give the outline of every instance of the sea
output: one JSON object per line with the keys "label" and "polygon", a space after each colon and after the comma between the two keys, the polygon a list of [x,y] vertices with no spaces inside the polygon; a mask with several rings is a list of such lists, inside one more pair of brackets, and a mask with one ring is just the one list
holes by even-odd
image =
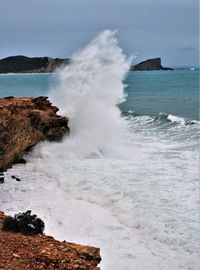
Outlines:
{"label": "sea", "polygon": [[[25,156],[27,163],[15,165],[5,173],[5,183],[0,186],[0,209],[10,215],[30,209],[45,221],[45,233],[53,236],[57,239],[100,247],[102,259],[100,266],[102,270],[197,270],[200,266],[199,185],[199,69],[177,69],[170,71],[142,71],[128,72],[131,57],[126,57],[119,46],[114,32],[105,31],[84,48],[75,53],[72,64],[52,74],[10,74],[0,75],[0,97],[9,96],[48,96],[52,103],[60,108],[59,113],[68,117],[72,134],[59,143],[42,142],[35,147],[33,151]],[[18,176],[22,181],[16,182],[10,175]]]}

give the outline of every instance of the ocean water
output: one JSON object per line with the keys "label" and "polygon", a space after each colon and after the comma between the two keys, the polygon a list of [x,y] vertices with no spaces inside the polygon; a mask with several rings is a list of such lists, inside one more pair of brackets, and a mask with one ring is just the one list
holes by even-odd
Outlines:
{"label": "ocean water", "polygon": [[[175,269],[194,270],[199,269],[199,154],[199,70],[150,71],[146,72],[127,72],[130,61],[119,48],[113,32],[105,31],[85,48],[74,54],[72,64],[54,74],[0,75],[0,96],[29,96],[48,95],[54,104],[60,108],[60,113],[68,115],[70,119],[71,136],[60,143],[50,143],[44,142],[36,146],[33,152],[26,156],[28,163],[24,165],[16,165],[5,173],[5,181],[0,190],[0,209],[10,214],[30,209],[44,220],[46,225],[45,233],[53,235],[57,239],[101,247],[102,260],[101,269],[120,270],[168,270]],[[16,183],[10,175],[17,175],[22,180]]]}

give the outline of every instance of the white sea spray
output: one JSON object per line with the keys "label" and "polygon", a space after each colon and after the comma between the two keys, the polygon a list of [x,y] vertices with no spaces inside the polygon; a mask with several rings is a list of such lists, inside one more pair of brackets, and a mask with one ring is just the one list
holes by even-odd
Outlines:
{"label": "white sea spray", "polygon": [[123,53],[122,49],[118,48],[118,43],[114,32],[108,30],[103,32],[87,46],[82,50],[72,55],[72,63],[59,72],[59,82],[58,87],[54,88],[50,93],[50,98],[60,109],[60,113],[64,114],[70,118],[71,137],[65,140],[62,146],[63,151],[67,147],[66,152],[79,152],[79,154],[110,155],[112,151],[120,147],[120,139],[127,130],[126,124],[125,120],[121,117],[121,113],[117,105],[125,100],[123,80],[126,73],[129,69],[131,58],[127,59]]}

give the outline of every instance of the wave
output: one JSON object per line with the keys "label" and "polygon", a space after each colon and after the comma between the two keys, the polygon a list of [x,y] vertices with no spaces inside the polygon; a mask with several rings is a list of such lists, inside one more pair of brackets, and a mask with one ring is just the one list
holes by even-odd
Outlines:
{"label": "wave", "polygon": [[48,147],[44,150],[45,146],[40,149],[47,157],[55,156],[59,157],[61,153],[65,153],[65,158],[72,156],[84,157],[87,156],[103,156],[101,155],[111,156],[122,152],[123,145],[120,145],[121,139],[128,131],[127,123],[123,117],[121,117],[121,112],[118,105],[125,101],[124,86],[123,81],[125,76],[129,69],[131,59],[127,58],[120,47],[113,31],[105,30],[84,48],[73,55],[71,63],[59,71],[58,76],[58,85],[50,90],[49,96],[51,101],[60,108],[60,113],[69,117],[69,123],[71,131],[70,138],[65,139],[62,143],[57,145],[52,153],[52,147]]}
{"label": "wave", "polygon": [[131,111],[127,112],[122,112],[122,115],[128,118],[130,118],[130,117],[135,120],[138,120],[142,122],[146,125],[154,123],[154,124],[163,125],[175,125],[182,126],[195,125],[199,125],[200,123],[200,121],[198,120],[193,120],[186,118],[169,114],[163,113],[139,113]]}
{"label": "wave", "polygon": [[167,120],[168,120],[173,123],[183,125],[189,125],[198,124],[199,121],[195,120],[191,120],[184,118],[176,116],[169,114],[167,118]]}

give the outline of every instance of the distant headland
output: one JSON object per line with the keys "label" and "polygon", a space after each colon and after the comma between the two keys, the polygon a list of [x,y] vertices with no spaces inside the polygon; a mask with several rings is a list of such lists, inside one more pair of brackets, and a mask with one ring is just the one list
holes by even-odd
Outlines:
{"label": "distant headland", "polygon": [[58,68],[62,66],[64,66],[70,63],[70,59],[53,58],[49,57],[28,57],[20,55],[18,56],[10,56],[6,58],[1,59],[0,62],[0,73],[47,73],[54,72],[56,68]]}
{"label": "distant headland", "polygon": [[[10,73],[50,73],[55,71],[56,69],[69,64],[71,60],[71,59],[68,58],[64,59],[60,58],[42,57],[28,57],[20,55],[16,56],[11,56],[4,58],[0,60],[0,74],[5,73],[3,74]],[[140,63],[135,65],[131,65],[130,70],[131,71],[157,70],[174,70],[171,68],[167,68],[162,66],[161,63],[161,58],[152,58],[154,59],[149,59]]]}
{"label": "distant headland", "polygon": [[161,58],[152,58],[135,65],[131,65],[130,70],[132,71],[136,71],[153,70],[173,70],[172,68],[164,67],[161,65]]}

